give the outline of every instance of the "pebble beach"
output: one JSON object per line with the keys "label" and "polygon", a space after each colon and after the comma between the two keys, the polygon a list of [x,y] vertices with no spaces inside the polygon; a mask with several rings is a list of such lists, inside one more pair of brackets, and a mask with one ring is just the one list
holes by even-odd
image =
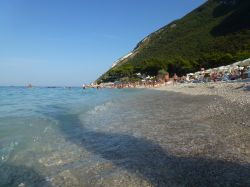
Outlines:
{"label": "pebble beach", "polygon": [[223,82],[213,83],[212,82],[208,83],[193,83],[173,85],[172,84],[158,88],[154,88],[154,89],[164,91],[169,91],[182,93],[190,95],[213,95],[222,97],[228,101],[229,102],[235,102],[241,105],[249,105],[250,103],[250,93],[249,95],[250,87],[250,81],[246,82],[237,82],[227,83]]}

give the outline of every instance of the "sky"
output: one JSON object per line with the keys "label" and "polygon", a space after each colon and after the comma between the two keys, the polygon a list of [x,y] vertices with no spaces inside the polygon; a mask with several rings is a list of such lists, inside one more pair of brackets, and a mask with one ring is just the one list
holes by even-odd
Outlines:
{"label": "sky", "polygon": [[20,86],[26,85],[30,83],[37,86],[79,86],[93,81],[109,69],[116,60],[130,52],[135,47],[138,42],[151,33],[171,22],[182,17],[205,2],[207,0],[183,0],[179,1],[175,0],[0,0],[0,85],[5,86],[11,85]]}

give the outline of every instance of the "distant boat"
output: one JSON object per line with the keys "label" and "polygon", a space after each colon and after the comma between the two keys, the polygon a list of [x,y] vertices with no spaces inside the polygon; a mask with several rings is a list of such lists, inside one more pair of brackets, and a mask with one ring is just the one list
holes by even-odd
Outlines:
{"label": "distant boat", "polygon": [[32,84],[28,84],[27,87],[28,88],[32,88]]}

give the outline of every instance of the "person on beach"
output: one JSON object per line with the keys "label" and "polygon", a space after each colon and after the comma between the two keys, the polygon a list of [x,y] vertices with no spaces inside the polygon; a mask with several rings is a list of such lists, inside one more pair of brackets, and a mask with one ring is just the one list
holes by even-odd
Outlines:
{"label": "person on beach", "polygon": [[178,77],[176,73],[175,73],[173,77],[173,85],[176,85],[177,83]]}
{"label": "person on beach", "polygon": [[165,85],[168,83],[170,78],[169,79],[169,74],[167,73],[164,78],[165,82]]}
{"label": "person on beach", "polygon": [[214,71],[211,75],[211,80],[214,82],[218,81],[217,80],[217,73],[215,72]]}

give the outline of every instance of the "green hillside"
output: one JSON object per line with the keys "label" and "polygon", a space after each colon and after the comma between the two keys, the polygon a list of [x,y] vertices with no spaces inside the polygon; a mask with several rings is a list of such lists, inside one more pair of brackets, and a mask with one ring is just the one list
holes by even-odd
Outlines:
{"label": "green hillside", "polygon": [[118,61],[116,65],[98,79],[98,82],[106,82],[118,80],[126,78],[132,80],[136,79],[136,73],[140,73],[148,75],[156,75],[159,70],[163,69],[167,71],[171,74],[176,73],[180,75],[190,72],[196,71],[202,67],[206,68],[229,64],[236,61],[250,57],[250,0],[208,0],[206,3],[185,16],[181,19],[174,21],[157,31],[151,34],[139,43],[129,56]]}

